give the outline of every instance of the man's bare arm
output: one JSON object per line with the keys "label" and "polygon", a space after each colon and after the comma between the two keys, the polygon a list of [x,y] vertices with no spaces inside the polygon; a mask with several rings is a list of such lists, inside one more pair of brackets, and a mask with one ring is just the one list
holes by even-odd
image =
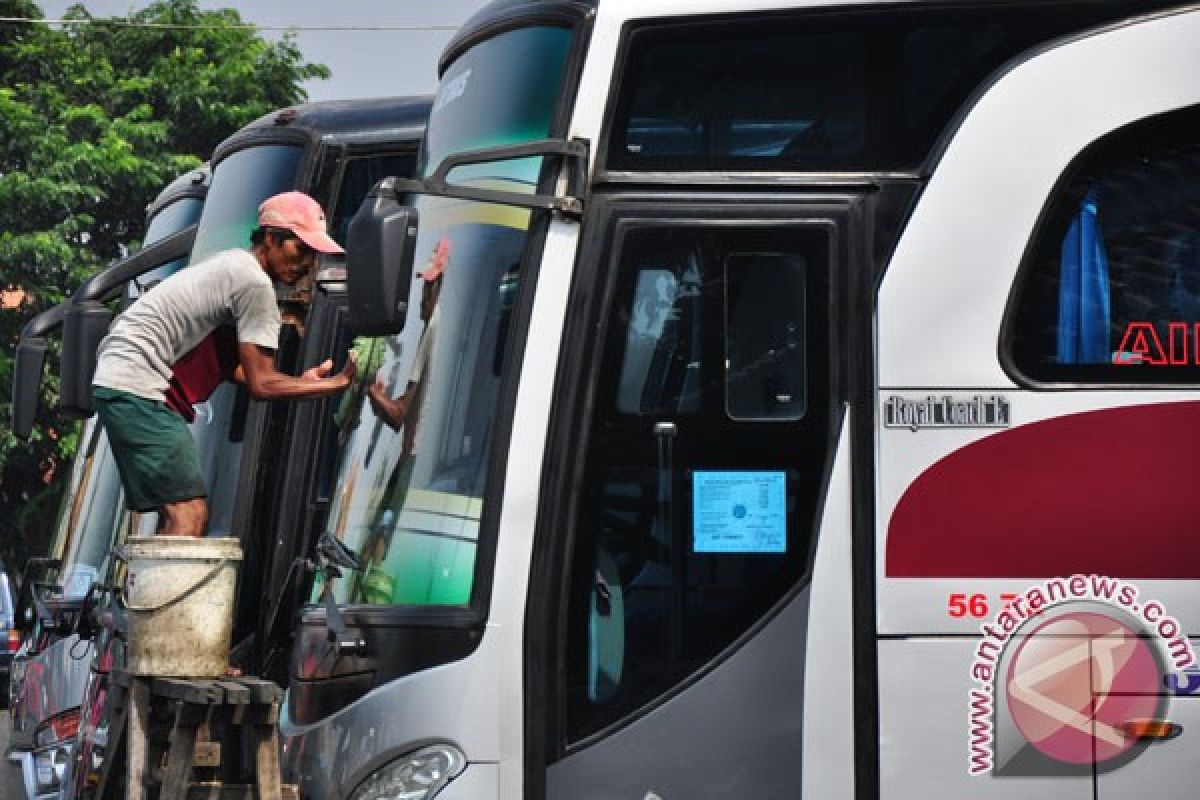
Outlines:
{"label": "man's bare arm", "polygon": [[397,430],[403,425],[407,416],[416,385],[411,382],[404,394],[397,398],[390,398],[387,393],[381,380],[377,379],[367,389],[367,393],[372,406],[376,413],[390,428]]}
{"label": "man's bare arm", "polygon": [[329,360],[307,371],[301,376],[290,376],[275,369],[273,351],[257,345],[248,343],[238,343],[240,365],[237,380],[245,383],[252,396],[262,400],[315,398],[340,393],[349,386],[356,372],[356,366],[353,354],[348,357],[346,365],[340,373],[329,375],[333,362]]}

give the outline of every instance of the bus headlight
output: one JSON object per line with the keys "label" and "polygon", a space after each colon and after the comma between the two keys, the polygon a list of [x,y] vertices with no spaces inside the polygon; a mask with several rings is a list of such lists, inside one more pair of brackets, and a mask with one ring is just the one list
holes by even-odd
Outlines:
{"label": "bus headlight", "polygon": [[432,800],[450,781],[461,773],[466,765],[466,757],[461,751],[449,744],[435,744],[405,755],[387,764],[368,776],[350,796],[350,800]]}
{"label": "bus headlight", "polygon": [[71,752],[69,744],[60,744],[37,751],[33,754],[38,793],[55,790],[61,786]]}

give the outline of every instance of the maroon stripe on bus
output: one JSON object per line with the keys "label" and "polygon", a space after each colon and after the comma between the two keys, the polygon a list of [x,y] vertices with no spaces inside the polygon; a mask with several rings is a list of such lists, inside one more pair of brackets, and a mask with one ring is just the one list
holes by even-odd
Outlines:
{"label": "maroon stripe on bus", "polygon": [[1200,579],[1200,402],[1182,402],[1112,408],[1052,418],[997,433],[949,454],[922,473],[901,496],[888,527],[885,573],[888,577],[949,577],[1042,578],[1087,572],[1131,579]]}

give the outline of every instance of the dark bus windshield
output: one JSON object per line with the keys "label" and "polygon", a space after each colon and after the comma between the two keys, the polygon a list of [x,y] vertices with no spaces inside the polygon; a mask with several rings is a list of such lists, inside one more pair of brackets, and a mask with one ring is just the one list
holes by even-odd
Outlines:
{"label": "dark bus windshield", "polygon": [[632,34],[607,149],[606,168],[627,171],[759,170],[804,171],[847,170],[908,170],[920,167],[971,95],[1014,56],[1055,38],[1162,4],[1130,0],[1124,3],[1057,3],[1031,2],[887,6],[833,13],[747,15],[739,19],[702,19],[692,23],[646,26]]}
{"label": "dark bus windshield", "polygon": [[257,226],[257,208],[268,196],[294,188],[303,149],[297,146],[281,145],[267,145],[240,150],[227,157],[216,166],[190,261],[194,264],[222,250],[249,247],[251,233]]}
{"label": "dark bus windshield", "polygon": [[[147,245],[184,229],[198,222],[204,206],[204,200],[199,197],[184,197],[163,208],[152,218],[144,240]],[[168,263],[136,279],[134,289],[146,289],[172,274],[185,265],[187,258],[181,258]]]}
{"label": "dark bus windshield", "polygon": [[[414,199],[421,217],[407,324],[399,336],[356,340],[360,379],[336,412],[342,440],[337,486],[327,527],[363,557],[364,571],[337,583],[334,597],[343,604],[466,605],[470,600],[490,456],[497,436],[497,407],[511,320],[532,214],[521,208],[427,196]],[[528,28],[503,33],[472,48],[447,70],[440,85],[417,169],[427,175],[450,153],[546,138],[550,133],[562,76],[571,33],[561,28]],[[451,173],[453,183],[534,193],[541,168],[541,158],[526,158],[462,168]]]}
{"label": "dark bus windshield", "polygon": [[[189,263],[193,265],[222,250],[250,247],[250,235],[257,226],[257,208],[268,197],[294,188],[303,151],[299,146],[264,145],[235,152],[216,165]],[[234,384],[221,385],[206,403],[199,407],[192,428],[209,492],[210,518],[208,536],[230,536],[239,533],[232,529],[234,500],[237,491],[242,446],[240,441],[231,441],[230,431],[238,389]]]}
{"label": "dark bus windshield", "polygon": [[[108,554],[123,519],[123,495],[117,470],[106,438],[93,419],[82,429],[81,447],[68,489],[63,498],[59,521],[59,537],[64,543],[60,574],[64,598],[81,600],[94,581],[106,572]],[[166,206],[153,217],[144,238],[144,244],[148,245],[174,234],[197,222],[205,205],[201,197],[185,197]],[[185,259],[178,259],[142,276],[130,288],[131,297],[182,267]]]}

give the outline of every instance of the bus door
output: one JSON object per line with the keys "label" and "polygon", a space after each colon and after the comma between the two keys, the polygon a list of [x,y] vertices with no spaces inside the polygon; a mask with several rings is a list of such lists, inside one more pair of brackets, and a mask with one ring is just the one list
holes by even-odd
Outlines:
{"label": "bus door", "polygon": [[[545,473],[556,485],[550,496],[570,498],[545,526],[559,552],[544,561],[568,565],[564,574],[532,577],[546,615],[527,635],[527,654],[552,641],[547,685],[531,684],[528,741],[544,742],[546,798],[795,796],[799,792],[814,585],[813,564],[821,537],[848,542],[849,528],[824,524],[832,506],[848,505],[849,485],[830,485],[836,462],[850,457],[838,443],[845,430],[843,300],[858,262],[851,252],[862,197],[848,194],[802,198],[594,195],[573,296]],[[848,671],[844,664],[822,664],[821,669]]]}
{"label": "bus door", "polygon": [[[269,543],[271,557],[264,568],[260,590],[265,593],[265,600],[259,607],[257,638],[262,644],[256,660],[260,674],[283,684],[287,682],[294,610],[300,604],[306,584],[297,559],[309,552],[326,519],[334,480],[339,437],[358,420],[348,418],[346,409],[354,406],[371,374],[359,374],[347,392],[338,396],[291,404],[276,472],[263,483],[271,491],[259,509],[261,529],[278,532]],[[347,324],[345,285],[340,280],[345,270],[339,265],[321,270],[313,287],[296,359],[300,370],[310,369],[329,359],[333,361],[332,375],[342,370],[355,339]]]}

